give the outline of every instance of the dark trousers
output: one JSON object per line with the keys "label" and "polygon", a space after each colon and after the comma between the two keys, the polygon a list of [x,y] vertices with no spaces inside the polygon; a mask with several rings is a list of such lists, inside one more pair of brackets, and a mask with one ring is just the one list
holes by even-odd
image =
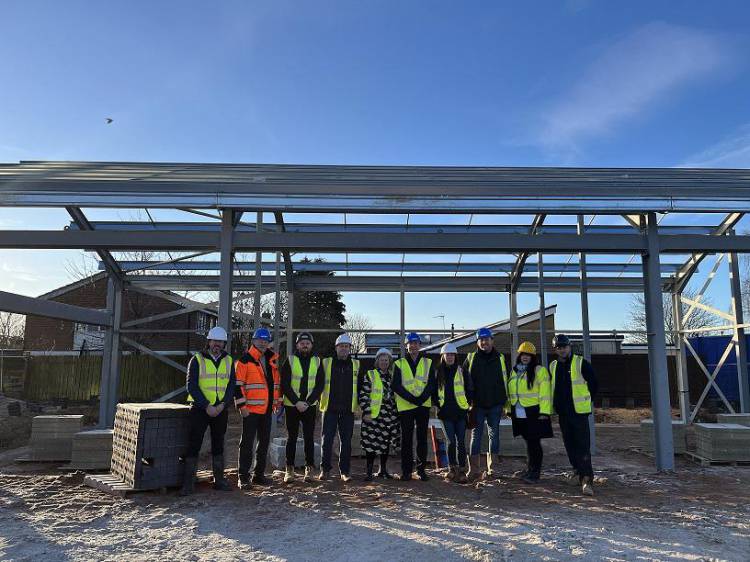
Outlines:
{"label": "dark trousers", "polygon": [[[238,474],[240,478],[247,478],[251,469],[257,476],[262,476],[265,472],[272,425],[272,413],[263,414],[250,414],[242,419],[242,433],[239,445],[239,451]],[[255,464],[253,468],[253,460],[255,460]]]}
{"label": "dark trousers", "polygon": [[559,416],[559,424],[567,454],[571,465],[581,478],[587,476],[593,478],[593,470],[591,461],[590,444],[589,415],[581,414],[561,414]]}
{"label": "dark trousers", "polygon": [[411,474],[414,469],[413,445],[414,437],[414,428],[416,428],[417,471],[421,472],[426,469],[427,456],[427,441],[430,410],[425,407],[417,407],[398,414],[401,426],[402,441],[401,444],[401,468],[404,475]]}
{"label": "dark trousers", "polygon": [[351,462],[351,443],[354,426],[354,414],[351,412],[339,413],[327,411],[323,413],[322,428],[322,459],[321,468],[326,471],[330,471],[332,467],[331,463],[333,451],[333,443],[337,432],[338,432],[340,444],[339,457],[339,467],[341,474],[349,475]]}
{"label": "dark trousers", "polygon": [[224,439],[227,427],[228,414],[225,406],[225,408],[220,415],[212,418],[203,409],[192,405],[189,411],[188,418],[189,423],[188,438],[188,446],[185,457],[198,457],[206,429],[210,427],[211,443],[211,450],[213,456],[223,455],[224,447]]}
{"label": "dark trousers", "polygon": [[299,434],[299,425],[302,424],[303,432],[305,460],[306,466],[314,466],[314,442],[315,426],[317,415],[317,406],[310,406],[304,413],[300,413],[294,406],[285,406],[285,414],[288,437],[286,447],[286,462],[287,466],[292,466],[295,464],[296,448],[297,439]]}
{"label": "dark trousers", "polygon": [[443,422],[449,442],[448,451],[449,465],[454,466],[466,467],[466,453],[467,453],[465,440],[466,428],[466,416],[454,420],[448,419],[443,420]]}
{"label": "dark trousers", "polygon": [[541,439],[537,438],[533,438],[529,439],[526,439],[527,453],[527,468],[529,473],[539,475],[541,471],[543,456],[543,450],[541,444]]}

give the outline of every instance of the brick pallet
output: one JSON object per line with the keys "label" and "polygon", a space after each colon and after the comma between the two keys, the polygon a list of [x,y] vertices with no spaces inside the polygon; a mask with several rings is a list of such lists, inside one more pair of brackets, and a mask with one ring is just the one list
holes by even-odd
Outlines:
{"label": "brick pallet", "polygon": [[182,484],[184,465],[181,458],[187,448],[188,426],[187,418],[189,407],[184,405],[159,403],[118,404],[113,433],[111,475],[117,477],[126,486],[135,490],[158,489],[164,487],[175,487]]}
{"label": "brick pallet", "polygon": [[88,470],[109,470],[111,465],[113,442],[113,434],[115,432],[111,429],[100,429],[80,432],[74,435],[73,439],[72,454],[70,465],[66,466],[65,469]]}
{"label": "brick pallet", "polygon": [[[672,426],[674,454],[685,454],[687,450],[686,429],[686,424],[679,420],[671,420]],[[641,421],[640,427],[642,448],[644,452],[649,452],[653,453],[655,449],[654,444],[654,427],[652,418]]]}
{"label": "brick pallet", "polygon": [[708,461],[721,462],[750,462],[750,427],[738,424],[720,423],[713,424],[705,423],[695,424],[696,446],[696,455]]}
{"label": "brick pallet", "polygon": [[32,431],[30,443],[31,451],[28,460],[35,461],[70,461],[72,455],[73,437],[83,429],[83,415],[44,415],[34,417],[32,423]]}
{"label": "brick pallet", "polygon": [[746,426],[750,426],[750,413],[738,413],[734,414],[717,414],[717,423],[723,423],[738,424]]}

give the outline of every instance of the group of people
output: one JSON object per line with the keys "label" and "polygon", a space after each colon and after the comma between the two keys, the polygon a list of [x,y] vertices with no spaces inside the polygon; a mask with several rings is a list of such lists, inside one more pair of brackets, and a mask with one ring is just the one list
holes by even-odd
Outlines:
{"label": "group of people", "polygon": [[[495,348],[493,334],[487,327],[476,331],[476,347],[460,365],[456,345],[445,343],[436,362],[422,351],[419,333],[407,334],[405,356],[395,359],[388,348],[377,351],[373,368],[362,373],[359,360],[351,355],[352,341],[346,333],[337,337],[334,356],[320,359],[314,352],[314,338],[308,331],[297,334],[294,353],[279,367],[279,357],[271,346],[271,333],[263,327],[254,331],[249,348],[236,362],[226,352],[227,333],[221,326],[210,330],[206,348],[192,357],[187,369],[190,430],[182,494],[193,492],[197,460],[206,429],[210,428],[214,486],[218,491],[231,489],[224,475],[224,442],[229,408],[234,404],[242,419],[242,434],[239,446],[238,477],[240,489],[270,483],[265,474],[273,417],[283,406],[287,430],[285,483],[294,482],[296,449],[301,424],[304,447],[304,481],[331,479],[334,438],[339,437],[338,468],[342,482],[351,481],[351,445],[357,410],[362,412],[361,445],[366,455],[366,480],[393,478],[387,467],[390,450],[401,447],[400,480],[428,480],[427,465],[429,420],[434,406],[448,438],[449,469],[444,478],[460,483],[495,477],[501,449],[499,425],[504,414],[512,419],[513,436],[522,436],[527,446],[527,468],[519,476],[530,485],[540,480],[543,456],[542,439],[553,437],[551,414],[557,413],[560,430],[573,472],[584,494],[593,495],[593,469],[591,464],[589,422],[597,381],[590,363],[572,352],[569,337],[558,333],[551,342],[557,356],[546,369],[540,362],[532,342],[522,342],[509,369],[504,356]],[[318,474],[315,468],[315,431],[319,412],[322,416],[322,460]],[[485,428],[488,434],[488,453],[482,470],[481,453]],[[465,433],[470,426],[471,438],[467,452]]]}

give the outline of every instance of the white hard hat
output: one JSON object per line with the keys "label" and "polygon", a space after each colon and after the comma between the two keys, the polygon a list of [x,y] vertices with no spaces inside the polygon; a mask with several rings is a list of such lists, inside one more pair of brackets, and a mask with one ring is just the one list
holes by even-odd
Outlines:
{"label": "white hard hat", "polygon": [[376,360],[380,355],[387,355],[390,359],[391,357],[392,360],[393,356],[390,350],[386,348],[380,348],[377,352],[375,358],[376,356]]}
{"label": "white hard hat", "polygon": [[207,338],[208,340],[227,341],[228,339],[227,333],[225,329],[219,326],[215,326],[208,333]]}
{"label": "white hard hat", "polygon": [[349,335],[345,333],[343,333],[337,337],[335,344],[337,346],[341,344],[345,344],[352,345],[352,341]]}
{"label": "white hard hat", "polygon": [[442,354],[449,354],[447,353],[457,354],[458,351],[456,346],[452,343],[448,342],[448,343],[444,344],[441,349],[440,352]]}

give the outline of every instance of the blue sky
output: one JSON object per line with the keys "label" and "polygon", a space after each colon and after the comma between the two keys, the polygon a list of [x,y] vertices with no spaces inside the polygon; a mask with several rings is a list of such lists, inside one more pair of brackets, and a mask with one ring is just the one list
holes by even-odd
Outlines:
{"label": "blue sky", "polygon": [[[750,77],[746,53],[750,51],[750,6],[745,2],[600,2],[573,0],[565,2],[167,2],[4,2],[0,30],[0,60],[4,61],[0,97],[0,163],[34,159],[470,165],[693,166],[750,167]],[[420,326],[440,326],[439,312],[461,327],[493,321],[507,312],[505,295],[409,295],[407,321]],[[65,252],[2,252],[0,288],[36,295],[66,281]],[[394,326],[398,318],[398,295],[346,295],[349,309],[369,314],[379,326]],[[0,228],[56,228],[68,222],[64,212],[0,209]],[[628,297],[596,297],[592,302],[592,322],[599,328],[621,327]],[[559,302],[563,324],[579,324],[577,296],[549,295],[548,302]],[[537,306],[534,295],[521,297],[521,311]]]}

